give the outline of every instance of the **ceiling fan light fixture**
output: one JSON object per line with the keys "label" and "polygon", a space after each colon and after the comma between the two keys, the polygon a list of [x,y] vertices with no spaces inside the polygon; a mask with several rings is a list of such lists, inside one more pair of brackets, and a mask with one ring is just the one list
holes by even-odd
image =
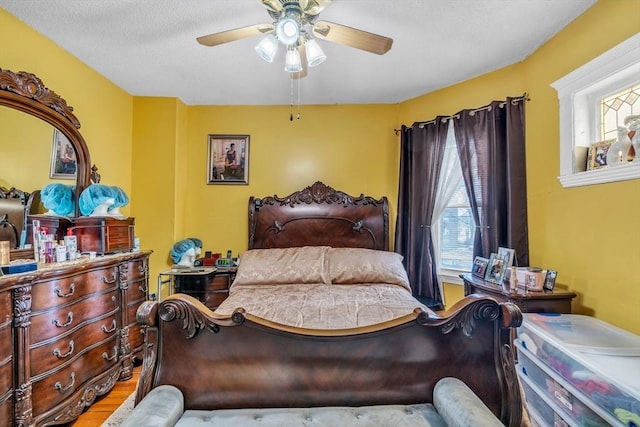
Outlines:
{"label": "ceiling fan light fixture", "polygon": [[285,71],[292,73],[302,71],[302,65],[300,55],[298,49],[294,47],[289,47],[286,54],[285,65]]}
{"label": "ceiling fan light fixture", "polygon": [[314,67],[323,63],[326,59],[326,55],[321,48],[317,41],[313,39],[306,40],[305,46],[307,59],[307,63],[309,67]]}
{"label": "ceiling fan light fixture", "polygon": [[274,59],[278,49],[279,43],[275,35],[271,34],[261,40],[259,44],[255,48],[256,52],[261,58],[267,62],[272,63]]}
{"label": "ceiling fan light fixture", "polygon": [[290,17],[279,20],[276,26],[276,35],[279,41],[284,44],[288,46],[297,43],[300,33],[300,26],[299,22],[294,19]]}

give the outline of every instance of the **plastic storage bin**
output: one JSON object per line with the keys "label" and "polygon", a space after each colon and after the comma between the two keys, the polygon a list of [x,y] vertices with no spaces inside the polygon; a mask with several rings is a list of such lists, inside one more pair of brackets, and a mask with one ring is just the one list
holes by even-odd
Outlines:
{"label": "plastic storage bin", "polygon": [[521,376],[526,376],[530,381],[548,401],[553,402],[555,408],[554,411],[571,425],[581,426],[606,427],[618,422],[602,410],[600,414],[596,413],[597,408],[591,407],[592,403],[556,373],[536,359],[528,350],[524,349],[520,340],[516,338],[515,343],[518,354],[518,371]]}
{"label": "plastic storage bin", "polygon": [[[570,406],[577,402],[613,425],[633,427],[640,425],[640,336],[588,316],[566,314],[556,315],[524,313],[522,326],[518,330],[518,338],[516,348],[521,347],[517,357],[522,365],[533,361],[553,381],[565,389],[555,389],[554,394],[562,405],[562,394],[566,392],[567,399],[571,400]],[[531,371],[527,370],[527,376],[535,376],[540,373],[530,366]],[[569,412],[567,406],[563,404],[565,412]],[[526,378],[534,383],[533,378]],[[545,377],[545,390],[547,386]]]}
{"label": "plastic storage bin", "polygon": [[566,421],[560,414],[561,411],[548,399],[542,391],[538,389],[521,369],[518,369],[518,373],[525,396],[528,412],[533,424],[542,427],[582,427],[574,423]]}

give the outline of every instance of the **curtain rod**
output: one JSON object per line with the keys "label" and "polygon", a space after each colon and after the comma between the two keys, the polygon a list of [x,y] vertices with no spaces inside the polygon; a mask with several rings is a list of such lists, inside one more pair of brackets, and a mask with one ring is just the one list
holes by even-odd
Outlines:
{"label": "curtain rod", "polygon": [[[529,95],[526,91],[522,96],[513,98],[511,100],[512,105],[517,105],[515,104],[521,101],[530,101]],[[475,114],[475,113],[480,111],[491,110],[492,106],[490,104],[485,106],[470,110],[469,111],[470,116]],[[444,124],[448,120],[460,118],[460,113],[456,113],[456,114],[448,116],[440,117]],[[417,122],[413,124],[417,125],[421,128],[429,124],[435,123],[436,119],[431,120],[423,122]],[[506,104],[506,100],[499,104],[499,108],[503,108]],[[397,136],[401,131],[401,129],[392,129]]]}

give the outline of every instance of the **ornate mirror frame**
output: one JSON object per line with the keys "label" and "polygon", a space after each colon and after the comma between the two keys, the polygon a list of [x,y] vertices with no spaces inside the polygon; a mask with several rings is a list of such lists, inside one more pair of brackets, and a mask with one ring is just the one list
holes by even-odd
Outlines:
{"label": "ornate mirror frame", "polygon": [[[73,113],[73,108],[67,104],[65,100],[44,85],[42,81],[35,75],[27,72],[14,72],[0,68],[0,105],[9,107],[26,113],[39,118],[55,127],[65,135],[75,150],[77,163],[75,198],[77,202],[81,193],[91,182],[90,155],[85,141],[79,131],[81,124]],[[79,214],[79,205],[76,201],[76,218]]]}

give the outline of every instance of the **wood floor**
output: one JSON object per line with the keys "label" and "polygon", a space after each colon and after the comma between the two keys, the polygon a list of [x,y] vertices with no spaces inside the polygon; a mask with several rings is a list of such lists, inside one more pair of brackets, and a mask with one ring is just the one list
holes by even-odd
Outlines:
{"label": "wood floor", "polygon": [[126,381],[121,381],[117,382],[112,390],[104,396],[96,400],[92,406],[90,407],[75,421],[66,425],[66,427],[99,427],[120,405],[129,395],[135,392],[136,386],[141,370],[141,365],[139,364],[133,368],[133,377]]}

